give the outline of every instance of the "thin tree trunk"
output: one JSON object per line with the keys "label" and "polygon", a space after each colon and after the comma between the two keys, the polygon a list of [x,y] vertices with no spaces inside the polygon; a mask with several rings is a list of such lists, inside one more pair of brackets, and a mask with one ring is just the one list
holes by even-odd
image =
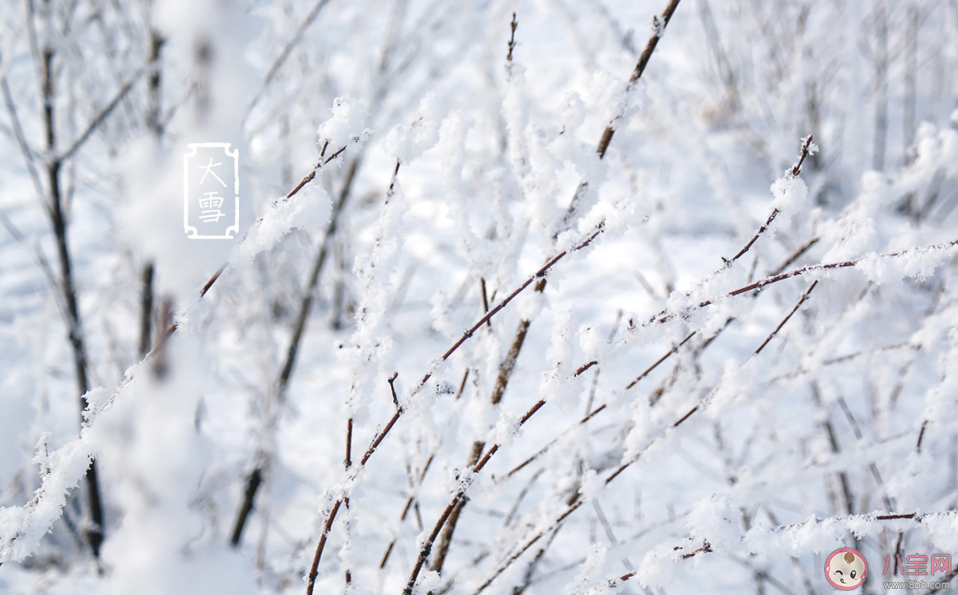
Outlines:
{"label": "thin tree trunk", "polygon": [[[73,277],[73,267],[67,239],[67,222],[63,209],[63,199],[60,181],[61,162],[56,155],[56,139],[54,109],[55,88],[54,83],[53,50],[48,47],[43,49],[41,60],[42,90],[44,114],[44,124],[47,149],[51,157],[47,167],[49,206],[49,214],[57,246],[57,252],[60,268],[60,287],[64,302],[69,341],[72,347],[82,424],[82,412],[89,404],[85,396],[89,389],[88,372],[88,362],[84,342],[75,284]],[[91,526],[87,531],[86,536],[94,557],[99,558],[100,546],[103,540],[103,518],[96,464],[92,460],[85,477],[87,488]]]}

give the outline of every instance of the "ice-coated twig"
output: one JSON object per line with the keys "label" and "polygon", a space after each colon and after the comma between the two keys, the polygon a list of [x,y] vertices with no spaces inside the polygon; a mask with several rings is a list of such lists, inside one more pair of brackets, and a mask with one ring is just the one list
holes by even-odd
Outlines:
{"label": "ice-coated twig", "polygon": [[872,258],[892,259],[924,252],[941,251],[958,246],[958,239],[948,242],[916,247],[895,252],[864,256],[856,259],[846,261],[805,266],[791,271],[766,277],[750,284],[728,292],[719,298],[704,300],[697,305],[688,308],[681,313],[664,310],[650,319],[649,323],[662,323],[673,319],[677,316],[685,316],[694,311],[714,304],[722,299],[733,297],[752,291],[761,289],[769,285],[798,276],[814,272],[855,267]]}
{"label": "ice-coated twig", "polygon": [[[530,276],[511,293],[476,322],[473,326],[466,330],[460,338],[435,361],[431,370],[427,372],[411,392],[410,398],[415,397],[422,389],[432,376],[434,368],[444,362],[483,325],[503,309],[536,280],[545,278],[551,268],[567,255],[585,248],[605,230],[604,222],[599,222],[585,238],[573,247],[558,254]],[[323,532],[318,543],[307,578],[307,595],[312,595],[318,572],[318,568],[333,522],[345,495],[341,494],[327,516]],[[354,466],[347,480],[347,484],[356,479],[368,461],[398,421],[405,410],[405,406],[400,402],[400,406],[382,429],[375,434],[358,464]],[[487,461],[498,448],[494,445],[483,460]],[[479,461],[479,470],[486,463]]]}
{"label": "ice-coated twig", "polygon": [[[337,200],[334,206],[304,291],[284,363],[276,383],[277,399],[279,405],[283,403],[310,313],[320,274],[337,231],[339,220],[351,191],[352,184],[355,178],[359,162],[358,157],[351,162]],[[252,510],[260,482],[253,479],[262,475],[263,464],[258,464],[247,478],[247,485],[230,540],[230,544],[234,547],[239,545],[245,525]],[[314,178],[317,169],[315,168],[302,182],[287,195],[288,200]],[[328,145],[328,140],[321,149],[319,163],[327,164],[344,150],[345,146],[328,158],[323,161]],[[257,455],[256,460],[267,462],[268,455],[262,452]],[[223,267],[204,289],[203,295],[223,270]],[[394,181],[398,168],[398,163],[393,176]]]}
{"label": "ice-coated twig", "polygon": [[[727,268],[747,253],[754,244],[767,230],[772,223],[780,213],[780,209],[775,206],[766,220],[741,250],[730,259],[724,260]],[[802,140],[799,159],[788,171],[786,177],[794,178],[800,175],[802,166],[806,158],[817,151],[817,147],[813,143],[813,136],[809,135]]]}
{"label": "ice-coated twig", "polygon": [[318,0],[297,28],[294,34],[286,44],[280,54],[273,62],[265,77],[260,90],[254,98],[247,109],[247,115],[253,109],[262,97],[263,93],[273,80],[298,43],[301,41],[306,31],[316,19],[329,0]]}
{"label": "ice-coated twig", "polygon": [[[661,16],[656,18],[656,25],[640,57],[630,78],[627,89],[630,90],[640,79],[650,60],[660,38],[678,6],[680,0],[671,0]],[[597,150],[600,158],[604,156],[616,130],[617,121],[620,116],[616,116],[608,125],[601,138]]]}
{"label": "ice-coated twig", "polygon": [[[471,480],[471,476],[478,474],[502,446],[496,442],[486,453],[482,458],[469,469],[469,477],[460,479],[460,484],[455,494],[435,524],[431,533],[420,548],[416,563],[411,573],[403,592],[404,595],[412,595],[418,576],[428,558],[434,542],[443,526],[459,505],[466,497],[466,491]],[[517,428],[521,427],[538,411],[545,405],[545,400],[540,399],[518,421]]]}

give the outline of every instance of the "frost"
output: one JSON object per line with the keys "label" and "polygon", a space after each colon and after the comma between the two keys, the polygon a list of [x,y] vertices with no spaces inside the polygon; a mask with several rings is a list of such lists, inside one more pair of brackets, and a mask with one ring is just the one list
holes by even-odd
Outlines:
{"label": "frost", "polygon": [[578,573],[575,577],[568,585],[565,591],[567,595],[583,590],[590,584],[594,583],[601,577],[600,573],[603,568],[607,552],[606,548],[598,544],[594,543],[590,545],[585,561],[581,566]]}
{"label": "frost", "polygon": [[329,196],[316,184],[308,184],[298,193],[291,197],[281,197],[270,204],[265,214],[254,223],[237,246],[230,260],[231,264],[239,268],[244,268],[250,264],[254,256],[271,248],[282,237],[294,229],[316,230],[324,226],[329,219],[331,207]]}
{"label": "frost", "polygon": [[[783,2],[771,22],[733,0],[678,7],[676,28],[620,30],[666,7],[623,0],[521,3],[513,31],[509,3],[162,0],[139,3],[75,1],[6,4],[0,11],[0,373],[0,591],[15,593],[235,593],[295,591],[328,523],[314,594],[398,592],[452,494],[465,494],[441,574],[428,571],[453,524],[447,518],[413,590],[424,595],[449,590],[597,595],[611,592],[730,593],[821,590],[821,557],[840,546],[861,547],[874,566],[895,551],[898,534],[907,553],[957,549],[952,460],[958,451],[958,244],[958,138],[950,83],[931,76],[955,70],[953,3],[916,0],[916,6],[880,12],[878,3]],[[190,241],[183,232],[183,148],[208,141],[239,149],[240,229],[234,241]],[[98,573],[85,537],[94,516],[85,472],[95,459],[106,520]],[[650,36],[662,36],[640,79],[629,80]],[[875,67],[885,30],[896,32],[885,69]],[[921,9],[919,56],[912,56],[911,8]],[[250,511],[237,548],[228,544],[242,510]],[[806,146],[802,172],[781,171]],[[924,123],[910,119],[911,92]],[[55,181],[64,217],[56,218]]]}
{"label": "frost", "polygon": [[687,518],[687,523],[690,530],[690,537],[695,542],[708,542],[714,551],[721,552],[729,551],[738,545],[743,536],[739,521],[740,513],[732,506],[727,496],[713,495],[694,504]]}
{"label": "frost", "polygon": [[331,110],[331,117],[319,125],[317,132],[317,142],[321,155],[320,160],[330,159],[338,151],[354,152],[359,150],[368,139],[372,131],[365,127],[366,122],[369,116],[368,112],[361,102],[345,98],[336,98],[333,103]]}
{"label": "frost", "polygon": [[937,548],[945,552],[953,552],[958,550],[958,515],[952,514],[948,514],[932,518],[923,520],[923,524],[926,528],[932,541]]}
{"label": "frost", "polygon": [[45,445],[41,446],[37,459],[49,470],[41,476],[41,483],[28,504],[22,507],[0,507],[0,562],[24,560],[35,552],[40,541],[60,515],[69,491],[79,484],[85,474],[94,451],[89,436],[89,430],[84,430],[79,438],[68,443],[51,453],[45,453]]}
{"label": "frost", "polygon": [[553,337],[546,355],[548,361],[553,362],[553,370],[545,373],[539,387],[539,398],[558,405],[560,409],[567,413],[572,411],[578,404],[578,383],[568,382],[563,376],[563,371],[567,369],[575,351],[575,328],[572,313],[567,310],[555,312],[554,318]]}
{"label": "frost", "polygon": [[658,550],[648,553],[644,556],[638,570],[636,577],[642,586],[647,587],[663,587],[670,584],[673,578],[678,571],[678,567],[672,560],[669,552],[665,550]]}
{"label": "frost", "polygon": [[770,188],[773,196],[772,208],[779,210],[782,214],[787,216],[796,212],[803,204],[808,194],[808,189],[804,181],[799,177],[786,176],[775,181]]}
{"label": "frost", "polygon": [[414,120],[409,126],[397,126],[391,130],[383,141],[384,149],[403,163],[408,163],[418,158],[426,151],[436,145],[439,139],[439,128],[445,114],[445,107],[435,95],[428,95],[421,102]]}

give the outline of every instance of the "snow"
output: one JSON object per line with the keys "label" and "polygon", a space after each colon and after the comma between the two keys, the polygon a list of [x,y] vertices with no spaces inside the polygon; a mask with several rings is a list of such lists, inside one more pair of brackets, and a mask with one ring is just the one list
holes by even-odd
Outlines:
{"label": "snow", "polygon": [[285,235],[294,229],[319,229],[328,223],[331,210],[330,196],[318,185],[308,184],[302,190],[292,197],[280,197],[271,203],[264,214],[250,227],[230,257],[230,264],[241,269],[250,265],[256,255],[271,248]]}
{"label": "snow", "polygon": [[[329,513],[340,503],[318,570],[315,593],[399,593],[432,526],[457,491],[467,495],[441,572],[423,567],[415,593],[715,593],[824,591],[823,559],[838,547],[855,547],[875,566],[895,551],[956,554],[958,305],[956,293],[958,174],[955,15],[951,4],[921,0],[916,67],[909,62],[909,4],[859,2],[681,3],[667,29],[653,18],[668,2],[371,2],[158,0],[148,7],[81,2],[37,6],[35,50],[23,6],[1,10],[0,73],[10,92],[0,114],[0,593],[300,593]],[[59,171],[90,391],[81,412],[58,245],[50,220],[40,50],[53,43],[55,150],[59,156],[148,60],[150,26],[164,38],[158,62],[161,129],[148,129],[149,71]],[[191,143],[225,142],[239,151],[240,231],[235,241],[192,241],[183,234],[183,153]],[[144,265],[155,265],[148,349],[159,344],[162,304],[169,303],[177,330],[144,361],[139,352]],[[98,560],[84,540],[92,522],[84,473],[97,461],[106,535]],[[250,471],[261,464],[264,477],[238,547],[229,544]],[[649,34],[660,38],[640,82],[628,81]],[[887,17],[888,69],[881,71],[879,23]],[[490,456],[479,472],[469,469],[476,443]],[[37,189],[17,136],[22,133],[39,176]],[[505,59],[513,10],[518,23],[511,62]],[[609,126],[615,134],[603,157],[595,149]],[[320,249],[326,254],[314,288],[309,281]],[[808,143],[800,174],[791,173],[803,143]]]}
{"label": "snow", "polygon": [[317,132],[317,144],[320,148],[321,153],[330,157],[337,151],[344,147],[347,152],[357,152],[369,137],[372,131],[365,127],[369,114],[362,102],[341,97],[334,100],[331,110],[331,117],[319,125]]}

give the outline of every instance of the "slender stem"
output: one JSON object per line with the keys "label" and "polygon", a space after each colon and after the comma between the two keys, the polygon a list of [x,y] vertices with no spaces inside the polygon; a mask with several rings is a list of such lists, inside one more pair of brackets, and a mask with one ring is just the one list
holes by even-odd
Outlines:
{"label": "slender stem", "polygon": [[[559,254],[551,259],[517,288],[501,302],[487,313],[463,334],[440,358],[437,363],[443,362],[450,356],[484,324],[504,308],[534,281],[545,277],[549,270],[566,255],[586,247],[600,234],[604,231],[604,222],[600,222],[584,240],[572,248]],[[364,454],[350,475],[350,481],[356,477],[401,417],[406,408],[400,406],[387,423],[385,427],[375,435]],[[311,576],[307,586],[307,595],[312,595],[316,572],[327,540],[328,530],[325,530],[317,545],[311,568]],[[334,517],[344,496],[337,499],[336,504],[327,517],[326,528],[331,528]],[[419,392],[432,375],[431,371],[426,373],[413,392],[413,396]],[[478,465],[478,471],[499,447],[495,446]],[[525,418],[519,423],[524,423]]]}
{"label": "slender stem", "polygon": [[[314,262],[306,288],[304,292],[285,360],[276,384],[278,407],[283,404],[287,387],[293,371],[301,341],[304,335],[315,292],[318,285],[319,277],[338,227],[340,217],[351,191],[351,187],[361,160],[357,158],[352,161],[346,176],[337,201],[333,209],[325,234]],[[256,458],[263,462],[255,467],[247,479],[247,488],[236,519],[230,541],[232,547],[237,547],[240,543],[245,525],[254,507],[254,501],[261,482],[258,478],[262,475],[262,466],[270,458],[266,452],[258,452]],[[287,195],[287,199],[291,197],[309,181],[314,178],[315,168],[294,190]],[[219,277],[218,273],[208,283],[204,291]],[[326,161],[333,159],[335,155]]]}
{"label": "slender stem", "polygon": [[[628,89],[632,88],[641,78],[648,64],[660,38],[681,0],[671,0],[661,17],[656,17],[654,23],[655,29],[640,57],[630,78],[628,85]],[[597,148],[600,158],[604,157],[615,132],[617,121],[621,116],[616,116],[604,131]]]}
{"label": "slender stem", "polygon": [[[427,560],[433,545],[443,526],[466,498],[465,494],[469,481],[461,481],[455,494],[435,524],[429,536],[420,549],[417,561],[403,591],[403,595],[412,595],[418,576]],[[493,445],[479,461],[473,465],[470,470],[472,475],[479,473],[500,448],[499,443]],[[545,405],[545,400],[539,400],[519,419],[518,427],[522,426],[538,411]]]}

